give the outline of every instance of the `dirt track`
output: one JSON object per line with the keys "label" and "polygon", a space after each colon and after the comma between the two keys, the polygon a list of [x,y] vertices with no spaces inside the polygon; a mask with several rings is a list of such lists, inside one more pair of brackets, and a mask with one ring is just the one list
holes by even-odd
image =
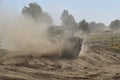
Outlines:
{"label": "dirt track", "polygon": [[[89,50],[88,50],[87,54],[80,56],[76,59],[72,60],[60,59],[54,59],[42,58],[38,58],[31,56],[27,56],[23,57],[17,56],[13,58],[7,59],[3,59],[5,53],[7,54],[10,52],[5,51],[1,51],[0,54],[1,54],[0,69],[0,79],[3,80],[120,80],[120,55],[119,51],[111,50],[113,49],[106,48],[105,41],[107,40],[104,40],[104,42],[100,40],[99,42],[95,40],[93,41],[94,40],[87,42],[86,41],[85,45],[89,46]],[[107,42],[110,44],[110,43],[108,40]]]}

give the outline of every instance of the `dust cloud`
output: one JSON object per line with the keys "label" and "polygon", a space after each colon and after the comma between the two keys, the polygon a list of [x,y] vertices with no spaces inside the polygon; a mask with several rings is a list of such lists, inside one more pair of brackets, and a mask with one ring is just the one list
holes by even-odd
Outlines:
{"label": "dust cloud", "polygon": [[14,16],[9,13],[9,15],[7,15],[3,13],[3,15],[0,15],[0,40],[1,48],[16,52],[20,52],[18,53],[27,55],[31,54],[29,55],[35,55],[52,54],[60,54],[61,42],[55,44],[51,42],[48,36],[47,29],[48,31],[48,26],[50,26],[46,23],[39,23],[35,22],[31,19],[27,19],[22,16],[17,15],[15,16]]}

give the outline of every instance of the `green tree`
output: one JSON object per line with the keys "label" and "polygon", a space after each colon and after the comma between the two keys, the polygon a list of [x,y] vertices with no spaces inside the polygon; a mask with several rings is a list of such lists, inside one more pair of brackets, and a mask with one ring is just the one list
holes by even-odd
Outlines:
{"label": "green tree", "polygon": [[66,10],[64,10],[60,18],[61,18],[62,22],[62,26],[69,27],[70,28],[71,27],[75,27],[76,25],[76,23],[74,18],[71,13],[70,15],[69,12]]}
{"label": "green tree", "polygon": [[88,34],[89,32],[90,34],[90,30],[88,22],[85,21],[87,20],[82,20],[80,23],[79,21],[78,28],[79,29]]}
{"label": "green tree", "polygon": [[103,31],[107,28],[106,25],[103,23],[90,22],[89,25],[89,27],[92,33],[93,32]]}
{"label": "green tree", "polygon": [[76,30],[77,23],[76,23],[74,18],[71,13],[70,15],[69,12],[66,10],[64,10],[60,18],[61,18],[62,23],[61,26],[63,26],[67,31],[68,29],[68,34],[72,36],[74,35],[74,33]]}
{"label": "green tree", "polygon": [[48,16],[48,13],[43,11],[41,7],[36,3],[32,3],[28,4],[28,6],[25,6],[22,10],[22,14],[27,17],[29,17],[36,21],[39,21],[48,23],[52,23],[52,18],[51,18],[49,14]]}
{"label": "green tree", "polygon": [[109,26],[111,29],[119,29],[120,27],[120,20],[114,20],[114,22],[113,20]]}

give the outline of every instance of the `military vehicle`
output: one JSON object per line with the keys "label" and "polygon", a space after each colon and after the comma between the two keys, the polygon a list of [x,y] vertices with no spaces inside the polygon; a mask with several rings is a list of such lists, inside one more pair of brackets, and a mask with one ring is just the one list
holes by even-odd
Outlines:
{"label": "military vehicle", "polygon": [[74,36],[73,32],[70,31],[72,30],[68,30],[61,26],[50,26],[48,30],[49,35],[52,42],[55,43],[61,41],[61,40],[64,41],[65,44],[64,45],[63,49],[61,50],[62,54],[61,53],[61,58],[70,59],[76,59],[78,56],[81,50],[81,46],[82,46],[83,39],[78,37]]}

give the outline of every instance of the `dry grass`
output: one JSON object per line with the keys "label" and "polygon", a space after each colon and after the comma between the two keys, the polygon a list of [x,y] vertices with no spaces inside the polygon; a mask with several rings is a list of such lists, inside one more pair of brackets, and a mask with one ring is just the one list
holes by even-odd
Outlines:
{"label": "dry grass", "polygon": [[117,52],[120,52],[120,37],[119,33],[117,34],[111,34],[113,33],[109,34],[101,34],[103,33],[99,34],[91,35],[93,36],[89,38],[89,42],[94,43],[92,44],[96,43],[99,45],[97,46],[103,49],[108,50],[114,51],[113,50]]}

